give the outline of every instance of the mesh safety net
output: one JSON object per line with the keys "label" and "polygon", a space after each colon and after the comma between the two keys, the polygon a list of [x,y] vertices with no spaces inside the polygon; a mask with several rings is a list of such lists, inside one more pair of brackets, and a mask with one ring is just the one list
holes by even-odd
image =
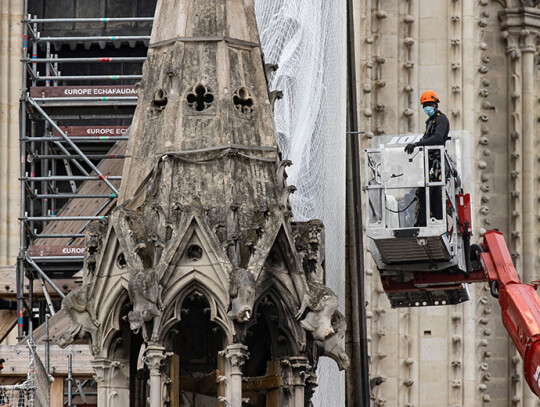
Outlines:
{"label": "mesh safety net", "polygon": [[[293,166],[288,169],[288,183],[297,186],[297,191],[291,197],[294,219],[298,221],[319,218],[325,223],[326,243],[326,283],[341,299],[341,312],[344,308],[345,267],[345,145],[346,123],[346,4],[344,0],[254,0],[259,31],[266,63],[277,64],[280,68],[270,76],[270,89],[283,91],[283,98],[275,103],[275,124],[278,143],[284,158],[292,160]],[[313,400],[315,406],[344,406],[344,376],[339,373],[333,361],[324,358],[319,361],[319,385]]]}

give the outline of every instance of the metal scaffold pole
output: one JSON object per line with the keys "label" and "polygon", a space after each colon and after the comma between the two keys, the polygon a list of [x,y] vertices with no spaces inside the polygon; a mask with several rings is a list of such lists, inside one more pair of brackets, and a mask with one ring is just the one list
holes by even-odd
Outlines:
{"label": "metal scaffold pole", "polygon": [[347,86],[348,91],[347,98],[347,217],[347,271],[348,276],[347,311],[348,315],[347,322],[349,327],[346,342],[347,351],[351,357],[351,366],[347,373],[347,406],[351,407],[362,406],[369,407],[371,404],[369,368],[369,358],[367,344],[367,328],[364,275],[362,209],[361,200],[360,151],[357,109],[356,76],[354,40],[354,27],[353,4],[352,0],[347,0],[347,17],[348,21],[347,38],[347,57],[348,61],[347,74],[348,81]]}
{"label": "metal scaffold pole", "polygon": [[[17,263],[16,274],[17,302],[18,330],[17,340],[22,340],[24,336],[24,258],[26,246],[25,225],[22,220],[20,223],[20,239],[19,254]],[[24,140],[26,136],[26,95],[27,91],[26,78],[26,64],[22,65],[23,73],[21,87],[21,94],[19,115],[20,129],[19,140],[20,138],[20,154],[21,200],[20,217],[25,216],[25,183],[22,179],[25,175],[26,167],[25,163],[26,161],[25,152],[26,148]],[[24,7],[23,34],[23,59],[28,59],[28,16],[27,12],[28,8],[28,0],[24,0]]]}
{"label": "metal scaffold pole", "polygon": [[[113,206],[118,196],[126,144],[128,139],[127,130],[137,102],[135,83],[141,79],[142,65],[145,61],[153,17],[43,18],[28,15],[28,0],[24,0],[21,96],[19,106],[20,190],[20,240],[16,274],[16,285],[19,341],[32,332],[32,315],[34,303],[39,313],[34,316],[42,323],[56,312],[52,294],[63,299],[65,295],[56,279],[70,279],[81,268],[84,257],[82,241],[86,227],[92,222],[104,219]],[[56,29],[57,25],[67,23],[103,27],[98,35],[85,34],[85,30],[68,32]],[[130,23],[135,31],[126,35],[114,35],[119,23]],[[62,49],[63,44],[80,51],[73,57]],[[41,290],[32,294],[33,282],[37,282]],[[136,51],[122,52],[116,51],[128,46]]]}

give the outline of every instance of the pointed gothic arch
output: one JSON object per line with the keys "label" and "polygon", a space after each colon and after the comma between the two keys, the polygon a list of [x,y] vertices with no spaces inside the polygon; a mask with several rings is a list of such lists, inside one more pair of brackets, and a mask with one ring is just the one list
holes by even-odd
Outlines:
{"label": "pointed gothic arch", "polygon": [[205,282],[205,277],[199,270],[193,270],[188,277],[181,280],[177,280],[173,286],[171,286],[164,298],[163,320],[161,330],[162,334],[161,339],[165,338],[169,330],[176,324],[182,320],[182,305],[185,299],[194,292],[200,292],[206,299],[209,305],[210,311],[209,317],[210,321],[215,323],[223,330],[226,340],[226,345],[233,343],[234,328],[226,315],[227,311],[224,305]]}
{"label": "pointed gothic arch", "polygon": [[249,350],[250,356],[245,365],[244,369],[247,376],[264,376],[267,361],[283,359],[300,354],[305,343],[305,332],[300,328],[294,316],[295,302],[293,297],[283,284],[276,279],[268,279],[261,286],[261,293],[257,297],[254,306],[254,317],[246,326],[245,343]]}

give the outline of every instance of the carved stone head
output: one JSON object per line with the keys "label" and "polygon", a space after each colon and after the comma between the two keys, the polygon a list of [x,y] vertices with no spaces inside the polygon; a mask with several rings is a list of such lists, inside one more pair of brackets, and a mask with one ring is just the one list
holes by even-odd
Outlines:
{"label": "carved stone head", "polygon": [[250,320],[255,299],[255,280],[252,274],[248,270],[241,268],[236,268],[231,272],[230,279],[230,296],[231,300],[230,309],[228,316],[237,322],[244,323]]}
{"label": "carved stone head", "polygon": [[337,364],[340,370],[347,369],[350,364],[350,360],[343,347],[343,339],[345,335],[347,326],[345,319],[341,313],[335,312],[332,324],[335,334],[327,338],[323,343],[323,355],[332,358]]}
{"label": "carved stone head", "polygon": [[141,312],[137,311],[130,311],[128,314],[128,318],[130,325],[130,329],[136,334],[138,334],[145,321],[144,316]]}

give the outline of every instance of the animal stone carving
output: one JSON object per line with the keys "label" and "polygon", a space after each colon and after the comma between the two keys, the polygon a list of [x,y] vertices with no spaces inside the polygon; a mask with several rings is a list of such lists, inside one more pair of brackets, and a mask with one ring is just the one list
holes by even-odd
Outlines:
{"label": "animal stone carving", "polygon": [[244,323],[250,320],[255,299],[255,280],[253,275],[248,270],[241,268],[234,268],[230,275],[230,287],[229,287],[231,302],[228,316],[239,323]]}
{"label": "animal stone carving", "polygon": [[92,279],[96,268],[98,257],[101,252],[103,241],[103,237],[107,229],[107,222],[101,221],[90,223],[86,228],[84,265],[85,267],[85,275]]}
{"label": "animal stone carving", "polygon": [[147,323],[151,322],[153,323],[150,340],[156,342],[159,338],[159,329],[162,313],[162,307],[161,296],[162,288],[159,282],[159,278],[156,271],[152,270],[138,270],[131,279],[128,286],[128,292],[134,309],[128,313],[128,318],[131,328],[137,335],[142,327],[143,338],[147,343],[149,338]]}
{"label": "animal stone carving", "polygon": [[97,353],[98,335],[100,324],[95,313],[95,304],[90,292],[91,284],[84,284],[69,292],[62,302],[61,309],[67,314],[70,319],[71,323],[69,327],[59,338],[57,342],[60,347],[65,347],[77,339],[81,339],[90,334],[93,355]]}
{"label": "animal stone carving", "polygon": [[307,331],[311,332],[315,340],[323,341],[329,336],[335,333],[332,323],[333,316],[339,304],[338,298],[333,291],[321,283],[307,279],[308,291],[303,295],[301,306],[296,316],[297,321],[301,318],[307,309],[306,317],[300,321],[300,325]]}
{"label": "animal stone carving", "polygon": [[333,316],[332,326],[335,332],[335,333],[327,338],[322,342],[322,346],[319,344],[322,348],[323,355],[332,358],[337,364],[340,370],[347,369],[350,363],[350,359],[343,348],[343,339],[345,335],[347,326],[344,316],[338,311],[336,311]]}

